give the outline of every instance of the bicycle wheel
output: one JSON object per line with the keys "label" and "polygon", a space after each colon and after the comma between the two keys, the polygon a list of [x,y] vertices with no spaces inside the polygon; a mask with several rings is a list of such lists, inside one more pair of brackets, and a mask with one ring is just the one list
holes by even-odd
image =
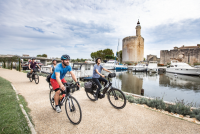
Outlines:
{"label": "bicycle wheel", "polygon": [[50,91],[53,91],[53,88],[50,82],[49,85]]}
{"label": "bicycle wheel", "polygon": [[77,100],[72,96],[68,96],[66,99],[65,106],[65,110],[68,118],[71,122],[72,124],[76,125],[80,123],[82,118],[82,114],[80,106]]}
{"label": "bicycle wheel", "polygon": [[51,90],[50,91],[49,95],[50,103],[51,105],[54,110],[55,110],[55,106],[56,106],[54,99],[55,92],[54,94],[53,92],[55,91]]}
{"label": "bicycle wheel", "polygon": [[94,96],[90,93],[86,92],[87,97],[92,101],[96,101]]}
{"label": "bicycle wheel", "polygon": [[113,107],[117,109],[121,109],[125,107],[126,103],[126,99],[124,93],[120,90],[115,88],[111,88],[108,92],[107,96],[110,103]]}
{"label": "bicycle wheel", "polygon": [[39,75],[37,74],[35,74],[35,83],[38,84],[39,82]]}
{"label": "bicycle wheel", "polygon": [[33,81],[32,76],[32,74],[30,74],[29,77],[30,82],[32,82]]}

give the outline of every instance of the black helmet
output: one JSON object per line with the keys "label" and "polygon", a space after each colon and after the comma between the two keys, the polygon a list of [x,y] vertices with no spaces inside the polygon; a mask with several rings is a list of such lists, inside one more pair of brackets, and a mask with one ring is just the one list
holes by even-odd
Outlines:
{"label": "black helmet", "polygon": [[35,57],[32,57],[31,60],[35,60]]}
{"label": "black helmet", "polygon": [[52,62],[57,61],[56,59],[53,59]]}
{"label": "black helmet", "polygon": [[70,56],[68,55],[62,55],[61,58],[61,60],[68,60],[66,59],[70,60]]}
{"label": "black helmet", "polygon": [[96,60],[96,65],[98,60],[98,59],[102,59],[98,57],[99,58],[96,58],[95,62]]}

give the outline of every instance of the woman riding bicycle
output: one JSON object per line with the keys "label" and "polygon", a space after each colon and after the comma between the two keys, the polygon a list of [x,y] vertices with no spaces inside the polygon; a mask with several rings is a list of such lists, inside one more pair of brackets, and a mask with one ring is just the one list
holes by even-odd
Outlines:
{"label": "woman riding bicycle", "polygon": [[29,69],[31,70],[30,73],[31,74],[35,68],[36,66],[37,65],[40,70],[40,66],[35,62],[35,58],[31,58],[32,62],[29,62]]}
{"label": "woman riding bicycle", "polygon": [[94,65],[93,74],[92,80],[98,85],[97,92],[94,94],[95,100],[98,100],[98,96],[100,92],[100,90],[102,87],[100,83],[101,81],[105,82],[104,87],[106,86],[108,81],[106,80],[104,75],[101,74],[102,69],[105,71],[112,73],[110,71],[104,68],[100,65],[101,61],[101,58],[97,58],[96,60],[96,64]]}

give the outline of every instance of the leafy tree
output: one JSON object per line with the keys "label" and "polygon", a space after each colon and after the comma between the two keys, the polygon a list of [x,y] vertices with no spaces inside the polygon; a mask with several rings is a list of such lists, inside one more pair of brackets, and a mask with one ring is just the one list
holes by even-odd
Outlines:
{"label": "leafy tree", "polygon": [[47,57],[47,54],[42,54],[42,57]]}
{"label": "leafy tree", "polygon": [[37,55],[37,57],[42,57],[42,55]]}
{"label": "leafy tree", "polygon": [[0,62],[3,62],[3,66],[1,67],[6,68],[6,66],[5,62],[7,61],[7,57],[0,57]]}
{"label": "leafy tree", "polygon": [[108,60],[111,59],[115,59],[115,56],[111,55],[107,55],[104,57]]}
{"label": "leafy tree", "polygon": [[117,57],[121,60],[118,62],[122,62],[122,51],[121,49],[118,53],[117,51]]}
{"label": "leafy tree", "polygon": [[12,56],[14,57],[10,57],[11,65],[11,71],[13,67],[13,62],[17,62],[19,58],[18,56]]}
{"label": "leafy tree", "polygon": [[91,58],[94,59],[95,57],[95,59],[99,57],[103,60],[106,59],[106,55],[109,55],[114,56],[114,54],[112,50],[107,48],[107,49],[96,51],[98,52],[92,52],[91,54]]}

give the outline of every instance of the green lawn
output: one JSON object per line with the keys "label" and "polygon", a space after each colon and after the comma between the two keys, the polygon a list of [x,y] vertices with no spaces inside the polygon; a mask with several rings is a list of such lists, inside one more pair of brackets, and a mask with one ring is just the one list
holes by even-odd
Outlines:
{"label": "green lawn", "polygon": [[[16,97],[16,94],[11,85],[10,82],[0,77],[0,134],[24,134],[31,133],[31,132],[28,126],[27,121],[23,114],[19,105],[19,103]],[[20,101],[22,102],[23,97],[20,97]]]}

